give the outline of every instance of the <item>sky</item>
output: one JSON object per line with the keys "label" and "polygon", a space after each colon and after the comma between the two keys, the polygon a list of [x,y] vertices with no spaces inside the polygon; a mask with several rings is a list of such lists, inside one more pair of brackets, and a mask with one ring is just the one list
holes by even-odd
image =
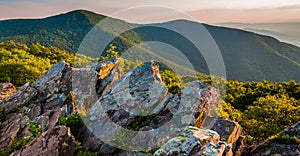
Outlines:
{"label": "sky", "polygon": [[84,9],[110,16],[123,19],[127,21],[138,23],[145,23],[160,22],[183,18],[208,23],[234,22],[253,23],[286,22],[300,22],[300,0],[146,0],[148,1],[142,0],[0,0],[0,20],[20,18],[41,18],[66,12],[79,9]]}

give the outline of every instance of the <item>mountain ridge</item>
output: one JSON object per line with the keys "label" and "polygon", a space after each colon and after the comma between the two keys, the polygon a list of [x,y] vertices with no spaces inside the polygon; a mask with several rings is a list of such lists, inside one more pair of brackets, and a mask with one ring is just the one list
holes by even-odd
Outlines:
{"label": "mountain ridge", "polygon": [[[211,35],[219,47],[225,63],[227,78],[231,80],[248,81],[259,81],[265,79],[275,81],[288,81],[294,78],[297,82],[300,75],[300,48],[290,44],[281,42],[273,37],[258,34],[238,29],[221,27],[198,23],[194,21],[182,20],[176,20],[163,23],[150,24],[159,27],[164,24],[175,25],[181,25],[195,27],[204,26]],[[80,45],[83,39],[90,30],[100,21],[106,17],[93,12],[84,10],[76,10],[69,12],[41,19],[27,20],[8,20],[0,21],[0,41],[14,40],[28,45],[38,42],[46,46],[54,46],[72,52],[77,52]],[[183,44],[184,39],[168,37],[174,34],[159,30],[153,33],[146,29],[138,32],[134,30],[126,32],[122,35],[116,36],[116,30],[101,27],[101,31],[110,36],[116,37],[112,42],[117,48],[120,54],[131,48],[132,53],[123,55],[131,59],[135,60],[143,59],[147,60],[151,59],[162,60],[168,64],[177,65],[176,68],[183,66],[188,68],[183,61],[177,58],[173,61],[174,52],[168,47],[161,45],[152,48],[150,44],[140,45],[150,36],[156,37],[156,40],[164,42],[169,41],[181,48],[181,52],[189,58],[197,58],[198,60],[190,60],[196,70],[205,74],[209,74],[206,61],[200,56],[196,55],[195,49]],[[146,27],[150,25],[140,25],[127,22],[123,20],[107,17],[113,24],[120,24],[120,26],[139,26]],[[181,71],[187,70],[182,68]]]}

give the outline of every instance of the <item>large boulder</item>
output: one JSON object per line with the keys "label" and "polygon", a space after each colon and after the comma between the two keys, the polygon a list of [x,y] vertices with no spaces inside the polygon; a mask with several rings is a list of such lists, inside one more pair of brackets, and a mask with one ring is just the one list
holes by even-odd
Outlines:
{"label": "large boulder", "polygon": [[121,74],[119,71],[118,66],[118,62],[116,58],[112,57],[113,58],[99,62],[94,63],[86,67],[80,68],[73,68],[72,71],[72,89],[74,93],[74,97],[76,102],[77,109],[84,111],[88,110],[91,106],[95,104],[95,103],[102,94],[108,87],[111,83],[117,79]]}
{"label": "large boulder", "polygon": [[110,140],[116,134],[121,132],[121,128],[127,126],[132,122],[133,122],[135,117],[144,115],[145,116],[155,113],[151,110],[157,110],[156,107],[161,107],[160,103],[164,98],[167,94],[167,89],[163,84],[160,77],[158,70],[158,65],[153,61],[146,63],[142,66],[131,71],[112,83],[99,99],[90,109],[87,115],[84,120],[86,125],[91,132],[97,137],[106,140]]}
{"label": "large boulder", "polygon": [[195,125],[199,128],[202,124],[202,122],[206,116],[210,114],[212,109],[216,104],[219,97],[218,90],[198,80],[191,82],[186,88],[182,89],[181,93],[174,97],[167,96],[165,101],[168,101],[162,105],[163,110],[160,110],[157,116],[151,122],[150,126],[154,128],[159,127],[169,121],[173,117],[179,117],[173,120],[185,121],[181,124],[183,124],[192,126]]}
{"label": "large boulder", "polygon": [[192,126],[196,125],[200,127],[202,124],[203,118],[207,116],[212,107],[215,106],[219,95],[216,89],[205,84],[200,81],[193,81],[177,95],[175,97],[169,94],[159,103],[160,107],[157,107],[158,113],[150,120],[149,124],[144,127],[142,127],[136,135],[131,141],[134,145],[138,147],[142,145],[156,148],[160,142],[167,142],[170,138],[175,137],[187,126]]}
{"label": "large boulder", "polygon": [[225,143],[219,143],[220,135],[214,131],[201,129],[194,127],[187,127],[187,128],[183,130],[179,136],[171,139],[158,150],[153,154],[156,156],[165,156],[186,155],[197,156],[201,155],[220,156],[224,153],[225,149]]}
{"label": "large boulder", "polygon": [[[96,102],[103,93],[109,87],[111,83],[118,79],[119,76],[121,76],[118,65],[119,64],[116,58],[112,57],[110,59],[94,63],[86,67],[80,68],[72,68],[72,87],[74,98],[74,103],[76,106],[76,111],[82,113],[80,114],[85,114]],[[103,141],[94,135],[88,128],[84,126],[79,133],[78,136],[79,141],[81,141],[83,146],[87,147],[91,151],[95,152],[99,150],[100,147],[103,143]]]}
{"label": "large boulder", "polygon": [[60,61],[60,62],[50,67],[50,69],[43,75],[35,81],[32,85],[33,86],[38,89],[38,94],[37,98],[35,102],[35,105],[41,105],[42,109],[42,112],[57,110],[61,109],[63,107],[65,100],[67,100],[68,95],[72,89],[72,85],[71,81],[72,75],[72,68],[67,64],[63,61]]}

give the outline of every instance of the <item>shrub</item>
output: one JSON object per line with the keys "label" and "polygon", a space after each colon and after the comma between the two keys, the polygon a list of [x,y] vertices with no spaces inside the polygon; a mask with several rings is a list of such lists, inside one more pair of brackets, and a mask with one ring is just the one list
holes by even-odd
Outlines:
{"label": "shrub", "polygon": [[57,125],[63,125],[70,128],[71,132],[73,135],[77,134],[79,130],[84,124],[80,115],[80,114],[76,113],[78,114],[69,114],[65,117],[63,116],[58,119]]}

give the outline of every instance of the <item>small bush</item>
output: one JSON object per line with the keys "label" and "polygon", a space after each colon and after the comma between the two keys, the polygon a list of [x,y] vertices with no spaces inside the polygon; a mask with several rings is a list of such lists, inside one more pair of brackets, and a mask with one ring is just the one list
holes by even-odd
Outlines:
{"label": "small bush", "polygon": [[31,121],[29,121],[29,127],[30,125],[29,131],[33,134],[33,138],[34,137],[38,136],[41,132],[41,130],[36,123],[35,123]]}
{"label": "small bush", "polygon": [[78,114],[68,114],[67,117],[65,117],[63,116],[58,119],[57,125],[63,125],[70,128],[71,132],[73,135],[77,134],[79,130],[84,124],[80,115]]}

